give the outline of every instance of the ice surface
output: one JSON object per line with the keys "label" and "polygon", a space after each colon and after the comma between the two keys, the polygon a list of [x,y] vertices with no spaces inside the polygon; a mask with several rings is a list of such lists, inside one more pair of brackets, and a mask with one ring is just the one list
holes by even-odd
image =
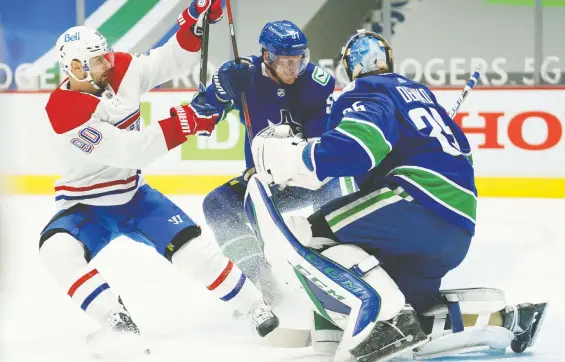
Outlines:
{"label": "ice surface", "polygon": [[[121,295],[137,324],[150,339],[152,355],[141,360],[148,362],[229,361],[289,361],[312,362],[331,361],[330,357],[316,355],[310,348],[296,349],[271,348],[253,337],[247,323],[233,319],[229,308],[211,295],[204,288],[185,277],[150,248],[124,238],[118,238],[93,261],[115,291]],[[467,258],[460,267],[445,278],[444,288],[485,286],[504,289],[509,303],[550,301],[549,311],[536,346],[522,355],[512,353],[448,358],[442,360],[487,361],[519,357],[521,362],[565,360],[565,353],[560,346],[560,334],[565,328],[565,222],[565,200],[537,199],[481,199],[479,203],[477,234]],[[0,362],[61,362],[94,361],[85,347],[84,340],[87,334],[96,330],[96,325],[77,308],[47,274],[38,259],[38,235],[55,211],[52,197],[11,196],[0,201]],[[199,222],[203,222],[200,197],[172,197],[186,212]],[[293,315],[280,311],[283,323],[293,324],[301,313]]]}

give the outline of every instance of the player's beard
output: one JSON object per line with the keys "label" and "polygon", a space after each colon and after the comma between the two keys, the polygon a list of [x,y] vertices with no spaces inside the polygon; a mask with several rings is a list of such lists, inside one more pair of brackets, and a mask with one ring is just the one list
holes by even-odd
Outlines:
{"label": "player's beard", "polygon": [[107,72],[100,74],[101,75],[95,78],[94,81],[99,88],[102,89],[106,87],[109,83],[110,77],[110,71],[107,71]]}

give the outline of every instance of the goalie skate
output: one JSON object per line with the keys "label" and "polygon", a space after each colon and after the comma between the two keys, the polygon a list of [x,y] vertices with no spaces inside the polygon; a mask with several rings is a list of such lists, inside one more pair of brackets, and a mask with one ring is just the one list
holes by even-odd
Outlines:
{"label": "goalie skate", "polygon": [[510,345],[512,350],[517,353],[521,353],[529,347],[533,346],[537,338],[546,313],[547,303],[532,304],[530,303],[524,303],[513,306],[509,306],[503,311],[504,327],[513,332],[515,336]]}
{"label": "goalie skate", "polygon": [[413,350],[428,341],[428,337],[422,330],[415,312],[412,308],[405,308],[399,315],[390,320],[377,323],[367,339],[350,351],[357,361],[363,362],[386,361],[405,353]]}

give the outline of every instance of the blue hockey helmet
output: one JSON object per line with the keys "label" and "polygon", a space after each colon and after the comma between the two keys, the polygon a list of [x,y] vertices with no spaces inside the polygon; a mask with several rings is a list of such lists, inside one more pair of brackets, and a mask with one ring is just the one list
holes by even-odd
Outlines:
{"label": "blue hockey helmet", "polygon": [[259,38],[259,42],[262,48],[262,52],[267,52],[268,56],[268,65],[278,72],[282,72],[290,75],[294,74],[298,75],[304,71],[310,60],[310,53],[307,44],[307,38],[297,25],[287,20],[268,22],[263,28]]}
{"label": "blue hockey helmet", "polygon": [[374,32],[363,30],[358,30],[356,34],[351,37],[342,49],[342,61],[350,81],[367,74],[376,74],[393,72],[393,65],[392,48],[388,43],[381,35]]}

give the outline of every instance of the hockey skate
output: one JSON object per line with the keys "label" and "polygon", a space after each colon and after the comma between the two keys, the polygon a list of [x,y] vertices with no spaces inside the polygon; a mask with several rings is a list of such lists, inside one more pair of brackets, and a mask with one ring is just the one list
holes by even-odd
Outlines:
{"label": "hockey skate", "polygon": [[150,352],[141,336],[139,329],[132,319],[127,310],[124,309],[108,316],[100,330],[88,336],[86,341],[95,356],[99,358],[120,358],[133,357],[150,354]]}
{"label": "hockey skate", "polygon": [[357,361],[364,362],[383,361],[387,361],[395,357],[410,351],[420,346],[428,341],[428,337],[422,330],[416,314],[412,307],[406,306],[401,313],[392,319],[387,321],[377,323],[374,328],[366,339],[350,351]]}
{"label": "hockey skate", "polygon": [[508,306],[501,312],[503,317],[503,327],[506,328],[515,334],[515,338],[511,341],[511,349],[517,353],[522,353],[529,347],[533,346],[538,336],[540,328],[546,313],[547,303],[531,304],[533,303],[524,303],[514,306]]}
{"label": "hockey skate", "polygon": [[248,317],[249,317],[253,324],[257,333],[260,337],[264,337],[269,334],[279,326],[279,321],[278,317],[274,314],[270,306],[263,302],[258,302],[255,306],[249,313]]}

